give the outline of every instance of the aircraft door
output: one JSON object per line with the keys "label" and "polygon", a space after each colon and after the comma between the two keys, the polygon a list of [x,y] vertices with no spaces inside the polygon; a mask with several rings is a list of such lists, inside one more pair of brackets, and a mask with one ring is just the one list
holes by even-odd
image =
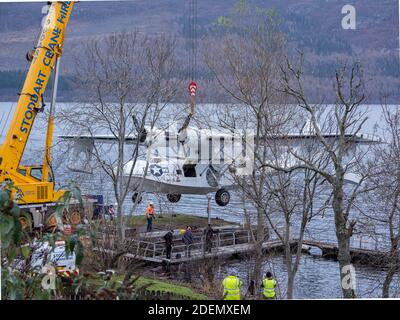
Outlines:
{"label": "aircraft door", "polygon": [[218,185],[218,173],[213,166],[210,165],[208,169],[207,168],[206,177],[207,183],[212,187],[217,187]]}

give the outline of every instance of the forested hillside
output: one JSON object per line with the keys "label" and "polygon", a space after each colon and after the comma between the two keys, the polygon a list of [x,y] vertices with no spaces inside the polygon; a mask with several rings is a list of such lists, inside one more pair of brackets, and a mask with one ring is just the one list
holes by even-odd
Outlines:
{"label": "forested hillside", "polygon": [[[258,9],[273,9],[280,21],[281,31],[286,35],[288,51],[294,52],[299,49],[305,52],[306,61],[305,71],[310,80],[311,91],[318,97],[321,90],[330,86],[330,78],[340,61],[360,60],[365,68],[369,84],[376,90],[373,95],[373,100],[377,102],[382,88],[390,94],[399,97],[399,82],[400,72],[398,46],[399,37],[398,22],[398,0],[360,0],[351,2],[356,8],[357,25],[356,30],[343,30],[341,23],[343,16],[341,9],[348,2],[341,0],[247,0],[247,6]],[[177,40],[176,54],[181,63],[182,70],[177,70],[176,74],[184,78],[186,74],[188,50],[187,43],[189,35],[188,1],[180,0],[137,0],[117,2],[81,2],[76,4],[67,34],[62,66],[64,74],[60,90],[74,90],[73,81],[67,81],[74,76],[75,60],[84,54],[81,45],[91,39],[104,37],[113,32],[128,31],[135,30],[150,37],[162,33],[173,34]],[[40,29],[42,3],[0,3],[0,98],[4,100],[11,99],[22,85],[25,71],[28,66],[24,56],[35,45]],[[210,81],[212,77],[201,61],[202,41],[208,37],[214,38],[218,36],[217,21],[223,17],[235,17],[235,6],[238,0],[198,1],[197,30],[199,53],[198,75]],[[209,92],[208,99],[212,99],[213,93]],[[240,19],[246,19],[245,13]]]}

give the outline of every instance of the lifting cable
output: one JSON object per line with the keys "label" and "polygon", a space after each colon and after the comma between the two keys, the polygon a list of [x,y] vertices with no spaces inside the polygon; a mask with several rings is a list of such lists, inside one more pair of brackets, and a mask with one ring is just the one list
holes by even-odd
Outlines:
{"label": "lifting cable", "polygon": [[[4,122],[2,128],[0,135],[0,137],[3,136],[4,131],[7,126],[8,122],[11,112],[14,108],[15,107],[15,103],[12,103],[12,104],[8,111],[7,117],[6,117]],[[4,112],[1,120],[2,122],[4,117]]]}
{"label": "lifting cable", "polygon": [[197,0],[189,0],[189,15],[188,19],[189,33],[189,74],[188,78],[192,81],[196,81],[197,75]]}
{"label": "lifting cable", "polygon": [[[6,118],[5,119],[4,123],[3,124],[4,117],[4,113],[0,122],[1,125],[3,123],[1,130],[0,136],[3,136],[4,130],[6,129],[11,112],[12,112],[17,104],[17,102],[13,102],[10,107]],[[28,54],[33,56],[32,51],[28,51],[26,55],[27,60],[24,68],[22,73],[26,76],[29,70],[30,64],[30,62],[28,58]],[[35,48],[34,47],[38,40],[42,31],[42,28],[39,28],[37,32],[35,37],[33,38],[31,47]],[[25,93],[17,92],[18,97],[19,96],[24,94]],[[23,86],[25,82],[25,80],[23,80],[22,85]]]}
{"label": "lifting cable", "polygon": [[191,110],[184,122],[182,126],[178,131],[179,133],[187,128],[194,114],[195,110],[196,101],[195,99],[197,87],[196,81],[197,75],[197,0],[189,0],[188,31],[188,73],[187,77],[190,82],[188,88],[189,93],[190,97],[190,104]]}

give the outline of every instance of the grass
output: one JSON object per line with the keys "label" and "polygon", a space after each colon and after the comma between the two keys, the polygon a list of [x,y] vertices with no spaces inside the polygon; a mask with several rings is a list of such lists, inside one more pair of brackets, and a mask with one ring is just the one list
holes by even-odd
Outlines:
{"label": "grass", "polygon": [[[156,215],[156,218],[153,222],[153,228],[157,230],[158,229],[185,229],[187,225],[191,226],[195,226],[199,228],[203,228],[207,226],[209,220],[205,217],[202,217],[190,215],[180,214],[164,214],[162,215]],[[147,222],[146,218],[143,214],[143,216],[135,216],[129,217],[128,226],[131,227],[139,227],[146,226]],[[210,220],[213,227],[220,226],[231,225],[235,225],[238,223],[230,222],[226,221],[222,219],[216,219],[214,218]]]}
{"label": "grass", "polygon": [[[205,300],[209,298],[206,295],[196,292],[192,289],[186,286],[172,283],[172,282],[153,279],[146,277],[140,277],[135,281],[134,286],[138,288],[145,287],[147,291],[159,291],[163,293],[170,293],[177,296],[182,297],[189,300]],[[117,287],[123,282],[124,275],[114,275],[110,281],[116,283]],[[99,279],[90,279],[89,282],[91,285],[100,286],[103,284],[103,281]]]}
{"label": "grass", "polygon": [[202,294],[198,293],[194,291],[190,288],[185,286],[175,284],[168,282],[147,278],[140,277],[135,283],[139,288],[146,285],[150,285],[146,288],[151,291],[157,291],[166,292],[174,294],[178,296],[182,296],[188,299],[193,300],[204,300],[209,298]]}

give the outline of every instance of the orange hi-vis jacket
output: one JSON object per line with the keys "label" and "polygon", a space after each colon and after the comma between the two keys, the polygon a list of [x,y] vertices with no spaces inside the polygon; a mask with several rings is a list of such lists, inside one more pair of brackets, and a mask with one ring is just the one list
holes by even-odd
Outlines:
{"label": "orange hi-vis jacket", "polygon": [[154,212],[154,207],[150,206],[149,205],[146,209],[146,217],[148,218],[152,217],[153,218],[155,217]]}

